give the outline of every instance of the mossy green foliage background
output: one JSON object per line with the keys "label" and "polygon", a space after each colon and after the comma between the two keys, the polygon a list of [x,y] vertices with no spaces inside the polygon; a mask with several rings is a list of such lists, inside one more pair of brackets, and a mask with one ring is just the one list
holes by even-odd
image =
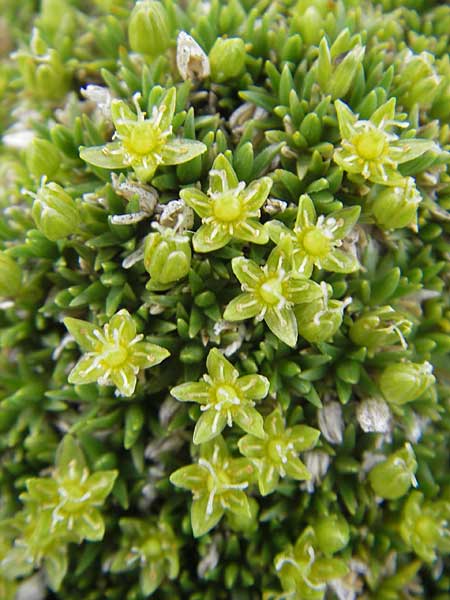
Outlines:
{"label": "mossy green foliage background", "polygon": [[[143,2],[151,12],[143,16],[130,0],[0,2],[0,297],[0,598],[10,600],[29,577],[42,598],[136,600],[152,594],[161,599],[355,598],[376,599],[448,598],[450,491],[449,446],[450,414],[448,358],[450,343],[448,282],[450,181],[448,172],[450,139],[450,8],[444,2],[323,0]],[[203,413],[197,383],[217,359],[217,347],[254,392],[244,397],[261,414],[243,429],[224,412],[222,437],[203,428],[193,444],[194,427]],[[227,234],[212,249],[204,220],[225,185],[214,169],[229,178],[232,199],[256,188],[261,200],[254,211],[242,209],[253,233]],[[174,140],[189,161],[146,148],[147,167],[123,151],[143,149],[123,123],[141,111],[157,120],[160,105],[174,101],[174,116],[160,143]],[[115,316],[116,329],[123,325],[153,357],[134,361],[134,370],[115,394],[114,370],[122,358],[112,347],[83,346],[83,336],[102,329]],[[242,310],[243,265],[259,273],[281,258],[264,293],[255,291],[251,314]],[[107,347],[109,357],[86,385],[72,373],[76,362],[89,351],[91,362]],[[177,34],[184,30],[200,46],[185,73],[177,67]],[[281,265],[289,282],[287,334],[275,309],[268,315],[273,296],[284,293]],[[107,145],[122,126],[115,163],[88,149]],[[310,297],[298,301],[298,272],[304,265]],[[182,203],[168,205],[181,197],[197,213],[189,215]],[[225,200],[213,218],[227,220]],[[191,525],[191,504],[198,524],[207,513],[202,529]],[[233,398],[229,387],[220,389],[221,399]],[[319,225],[318,233],[306,238],[305,229]],[[220,479],[207,479],[213,464]]]}

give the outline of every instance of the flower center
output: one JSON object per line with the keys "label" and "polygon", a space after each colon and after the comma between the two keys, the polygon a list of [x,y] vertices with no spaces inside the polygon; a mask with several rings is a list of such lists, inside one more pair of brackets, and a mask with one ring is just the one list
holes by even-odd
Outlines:
{"label": "flower center", "polygon": [[314,256],[325,256],[329,252],[330,248],[330,241],[324,232],[319,229],[320,228],[315,227],[306,232],[303,238],[303,246],[307,254]]}
{"label": "flower center", "polygon": [[112,346],[108,348],[104,354],[104,361],[109,368],[113,368],[123,364],[126,360],[128,355],[127,349],[121,346]]}
{"label": "flower center", "polygon": [[355,135],[354,140],[353,141],[357,152],[360,157],[366,160],[373,160],[379,158],[384,153],[386,146],[386,136],[383,131],[375,130],[370,130]]}
{"label": "flower center", "polygon": [[239,399],[234,388],[229,385],[220,385],[216,390],[216,403],[223,407],[223,406],[227,407],[231,405],[236,405],[240,403]]}
{"label": "flower center", "polygon": [[124,140],[124,144],[127,150],[132,154],[145,155],[158,151],[161,147],[163,143],[163,135],[159,128],[150,121],[144,121],[133,124],[133,125],[129,134]]}
{"label": "flower center", "polygon": [[223,194],[216,199],[214,203],[214,214],[216,218],[220,221],[226,222],[230,222],[238,219],[242,212],[241,203],[238,194]]}
{"label": "flower center", "polygon": [[266,304],[273,305],[277,304],[283,296],[282,283],[278,278],[273,277],[266,280],[261,286],[259,291],[262,299]]}
{"label": "flower center", "polygon": [[269,441],[267,445],[267,452],[270,458],[275,464],[279,464],[283,462],[283,458],[285,458],[286,449],[282,441],[282,440],[276,438]]}

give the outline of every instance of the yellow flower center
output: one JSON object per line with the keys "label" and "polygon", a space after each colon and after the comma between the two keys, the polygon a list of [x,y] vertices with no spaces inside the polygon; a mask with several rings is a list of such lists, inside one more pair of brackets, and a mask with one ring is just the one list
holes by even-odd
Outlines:
{"label": "yellow flower center", "polygon": [[316,227],[314,227],[305,233],[303,237],[303,246],[306,253],[312,256],[324,256],[329,253],[330,247],[330,240],[323,231]]}
{"label": "yellow flower center", "polygon": [[128,356],[128,350],[121,346],[112,346],[106,349],[104,361],[109,368],[114,368],[119,366],[123,364],[126,360]]}
{"label": "yellow flower center", "polygon": [[279,464],[282,462],[282,458],[285,454],[285,449],[283,441],[280,439],[274,438],[268,442],[267,447],[267,453],[269,457],[274,463]]}
{"label": "yellow flower center", "polygon": [[262,299],[266,304],[273,305],[277,304],[283,296],[282,283],[279,279],[275,277],[271,277],[264,282],[261,286],[259,291]]}
{"label": "yellow flower center", "polygon": [[161,147],[163,146],[165,137],[157,126],[156,126],[150,121],[141,121],[132,125],[130,133],[128,135],[123,141],[124,146],[131,154],[146,155],[160,151]]}
{"label": "yellow flower center", "polygon": [[387,145],[386,134],[382,131],[374,129],[356,134],[353,140],[357,153],[360,157],[366,160],[374,160],[382,156],[385,151]]}
{"label": "yellow flower center", "polygon": [[241,202],[237,194],[231,194],[227,193],[222,195],[215,200],[213,209],[215,217],[220,221],[225,222],[230,222],[240,218],[242,211]]}
{"label": "yellow flower center", "polygon": [[238,403],[239,399],[237,396],[235,389],[231,386],[226,384],[219,386],[216,390],[216,402],[221,404],[222,406],[227,407]]}

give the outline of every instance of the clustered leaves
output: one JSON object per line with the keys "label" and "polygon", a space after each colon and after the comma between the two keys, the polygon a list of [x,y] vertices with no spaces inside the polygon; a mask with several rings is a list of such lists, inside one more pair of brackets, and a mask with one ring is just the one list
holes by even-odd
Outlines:
{"label": "clustered leaves", "polygon": [[289,0],[277,1],[71,0],[4,1],[0,17],[0,300],[0,598],[53,597],[69,600],[138,600],[153,595],[163,600],[284,599],[389,600],[423,598],[447,599],[450,582],[449,371],[450,327],[449,294],[450,121],[449,6],[435,0]]}

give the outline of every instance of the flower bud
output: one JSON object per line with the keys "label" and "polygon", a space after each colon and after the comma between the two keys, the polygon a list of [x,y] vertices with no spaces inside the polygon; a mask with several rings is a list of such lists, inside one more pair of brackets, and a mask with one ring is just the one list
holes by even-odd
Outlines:
{"label": "flower bud", "polygon": [[167,13],[165,8],[159,1],[153,0],[140,0],[136,4],[131,14],[129,22],[128,31],[129,42],[132,50],[136,52],[154,57],[163,54],[170,44],[170,25]]}
{"label": "flower bud", "polygon": [[397,86],[397,96],[400,102],[407,110],[411,110],[415,104],[424,107],[430,106],[433,102],[437,94],[441,81],[434,68],[434,56],[428,52],[422,52],[416,55],[409,51],[405,51],[407,52],[399,57],[399,73],[395,80]]}
{"label": "flower bud", "polygon": [[405,349],[407,346],[404,336],[410,334],[412,323],[400,313],[396,311],[390,306],[383,306],[369,312],[364,313],[354,321],[349,330],[349,335],[352,341],[358,346],[367,347],[371,355],[380,348],[394,345],[400,342]]}
{"label": "flower bud", "polygon": [[317,543],[321,551],[326,555],[331,555],[341,550],[347,546],[350,534],[348,522],[341,516],[333,514],[319,519],[314,525],[314,529]]}
{"label": "flower bud", "polygon": [[408,442],[405,447],[389,456],[386,460],[376,465],[370,472],[368,478],[375,493],[380,497],[391,500],[399,498],[406,494],[411,485],[418,485],[414,476],[417,468],[417,464],[413,450]]}
{"label": "flower bud", "polygon": [[27,167],[32,176],[39,180],[45,175],[47,178],[52,179],[59,170],[61,162],[61,154],[56,146],[47,140],[39,138],[35,138],[27,149],[26,154],[26,161]]}
{"label": "flower bud", "polygon": [[413,177],[407,177],[401,185],[386,188],[377,194],[371,206],[372,212],[378,224],[386,229],[395,229],[410,226],[417,231],[417,208],[422,198],[415,185]]}
{"label": "flower bud", "polygon": [[160,230],[148,235],[145,242],[144,255],[144,264],[146,269],[155,283],[159,283],[165,285],[172,283],[181,279],[187,275],[189,271],[191,262],[191,249],[189,237],[175,234],[171,229],[161,227]]}
{"label": "flower bud", "polygon": [[72,197],[59,185],[53,182],[49,182],[42,185],[35,196],[32,209],[32,216],[38,228],[49,240],[54,241],[63,239],[76,232],[80,221],[80,216],[76,205]]}
{"label": "flower bud", "polygon": [[318,343],[331,339],[338,330],[342,322],[344,308],[352,301],[349,299],[343,302],[338,300],[328,299],[328,291],[326,286],[322,286],[324,293],[323,298],[311,303],[298,305],[294,310],[297,321],[299,334],[308,341],[312,343]]}
{"label": "flower bud", "polygon": [[219,38],[216,41],[209,54],[210,67],[212,80],[216,82],[221,83],[230,79],[237,77],[242,74],[245,68],[246,53],[244,41],[239,38],[226,38],[228,39]]}
{"label": "flower bud", "polygon": [[434,384],[435,378],[432,373],[433,369],[432,365],[428,362],[422,363],[404,362],[388,365],[383,371],[378,381],[381,392],[387,401],[393,404],[404,404],[415,400],[421,396],[427,388]]}
{"label": "flower bud", "polygon": [[14,260],[6,252],[2,251],[0,253],[0,297],[14,297],[19,294],[22,284],[22,270]]}

